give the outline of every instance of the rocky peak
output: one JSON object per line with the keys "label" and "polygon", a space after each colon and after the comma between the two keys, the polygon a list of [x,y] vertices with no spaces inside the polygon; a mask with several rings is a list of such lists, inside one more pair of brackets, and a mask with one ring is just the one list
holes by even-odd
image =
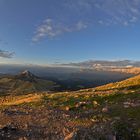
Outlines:
{"label": "rocky peak", "polygon": [[24,80],[34,81],[37,77],[38,76],[36,76],[29,71],[27,70],[26,70],[22,72],[17,76],[21,79]]}
{"label": "rocky peak", "polygon": [[21,75],[27,76],[30,77],[34,76],[30,71],[26,70],[22,72],[21,71]]}

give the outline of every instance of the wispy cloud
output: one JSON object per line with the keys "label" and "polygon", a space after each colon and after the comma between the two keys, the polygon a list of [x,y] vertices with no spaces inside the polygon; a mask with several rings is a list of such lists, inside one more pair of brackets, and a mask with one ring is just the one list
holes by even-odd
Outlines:
{"label": "wispy cloud", "polygon": [[35,30],[35,33],[32,39],[33,42],[37,42],[44,38],[50,39],[65,33],[79,31],[84,29],[90,26],[90,27],[95,25],[96,24],[104,26],[115,25],[130,26],[128,25],[134,24],[140,20],[140,0],[68,0],[64,0],[63,4],[61,6],[63,12],[61,15],[57,14],[57,19],[53,17],[45,19]]}
{"label": "wispy cloud", "polygon": [[36,42],[44,38],[53,38],[64,33],[69,32],[79,31],[83,29],[87,28],[87,27],[86,23],[85,23],[81,21],[79,21],[71,25],[67,25],[63,23],[59,22],[55,22],[53,19],[47,18],[47,19],[43,21],[41,25],[38,26],[35,32],[35,34],[33,38],[32,39],[33,42]]}
{"label": "wispy cloud", "polygon": [[86,17],[88,17],[85,19],[90,19],[90,22],[97,24],[97,23],[106,24],[104,25],[113,24],[123,24],[121,25],[131,24],[137,22],[140,18],[140,0],[102,0],[79,0],[75,1],[71,0],[69,4],[69,1],[68,0],[65,4],[71,11],[75,11],[77,15],[80,15],[80,17],[87,15]]}
{"label": "wispy cloud", "polygon": [[12,58],[13,57],[15,53],[14,52],[10,52],[2,50],[0,50],[0,57],[3,58]]}

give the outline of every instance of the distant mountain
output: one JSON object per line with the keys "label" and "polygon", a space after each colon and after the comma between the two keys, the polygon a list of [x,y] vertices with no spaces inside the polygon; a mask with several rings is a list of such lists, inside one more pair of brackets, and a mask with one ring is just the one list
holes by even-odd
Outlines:
{"label": "distant mountain", "polygon": [[44,91],[49,91],[54,90],[55,87],[57,87],[55,83],[53,81],[47,80],[41,78],[36,76],[30,72],[26,70],[27,71],[24,71],[19,74],[14,76],[12,75],[4,75],[0,77],[0,94],[2,95],[6,93],[11,94],[18,94],[34,92],[41,91],[39,92]]}
{"label": "distant mountain", "polygon": [[[83,71],[87,71],[86,72],[89,70],[96,71],[113,71],[118,72],[129,73],[129,71],[133,74],[138,74],[140,71],[140,61],[133,61],[129,60],[115,61],[95,60],[92,60],[88,61],[76,63],[74,63],[60,64],[48,66],[31,65],[13,64],[0,64],[0,73],[5,74],[14,74],[14,75],[26,69],[33,72],[35,74],[41,77],[52,77],[59,78],[63,77],[60,75],[65,75],[65,77],[70,74],[73,73],[79,73],[79,72],[83,73]],[[136,68],[135,70],[131,68]]]}
{"label": "distant mountain", "polygon": [[22,72],[18,75],[16,75],[16,78],[20,79],[24,81],[26,81],[35,82],[39,77],[36,76],[29,71],[27,70],[26,70]]}
{"label": "distant mountain", "polygon": [[31,73],[35,73],[33,74],[40,76],[38,77],[51,76],[55,77],[54,76],[54,75],[67,74],[75,72],[78,72],[79,70],[79,68],[70,67],[60,66],[54,66],[56,65],[48,66],[35,65],[21,64],[0,64],[0,73],[3,74],[10,74],[14,75],[18,73],[27,69],[28,70],[33,72]]}
{"label": "distant mountain", "polygon": [[140,61],[132,61],[128,60],[116,61],[108,61],[96,60],[94,61],[90,60],[92,61],[87,61],[78,63],[74,63],[66,64],[64,65],[70,65],[76,67],[80,67],[81,69],[81,71],[83,71],[87,69],[89,69],[99,71],[106,71],[119,72],[123,73],[136,74],[140,74]]}
{"label": "distant mountain", "polygon": [[91,68],[106,67],[130,67],[128,66],[136,67],[140,67],[140,61],[123,60],[115,61],[98,60],[88,60],[90,61],[86,61],[77,63],[72,63],[66,64],[64,65],[78,66],[86,68]]}
{"label": "distant mountain", "polygon": [[112,68],[113,67],[108,68],[110,67],[106,68],[105,67],[103,68],[99,70],[106,71],[119,72],[123,73],[134,74],[140,74],[140,67],[134,67],[129,66],[120,68],[119,67],[117,68],[118,67]]}

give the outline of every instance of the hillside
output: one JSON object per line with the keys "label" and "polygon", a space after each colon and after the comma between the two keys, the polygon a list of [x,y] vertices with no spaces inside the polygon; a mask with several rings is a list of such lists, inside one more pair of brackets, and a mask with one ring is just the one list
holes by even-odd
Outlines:
{"label": "hillside", "polygon": [[106,85],[100,86],[94,89],[98,91],[99,90],[115,90],[113,89],[120,90],[124,90],[122,89],[127,90],[139,90],[140,88],[140,75],[136,75],[138,76],[135,76],[131,78],[124,80],[120,82],[111,83]]}
{"label": "hillside", "polygon": [[56,84],[54,82],[47,80],[42,79],[36,76],[30,72],[28,71],[24,71],[19,74],[14,76],[9,75],[5,75],[0,77],[0,93],[1,95],[6,94],[17,94],[28,93],[40,91],[40,92],[43,91],[48,91],[53,90],[56,86]]}
{"label": "hillside", "polygon": [[[107,85],[101,87],[82,90],[70,92],[62,92],[50,94],[44,93],[36,92],[32,94],[16,96],[14,95],[6,96],[0,96],[0,139],[11,139],[42,140],[42,139],[49,140],[89,140],[93,139],[98,140],[140,140],[140,121],[139,123],[140,115],[140,91],[139,87],[140,85],[139,81],[140,77],[139,75],[134,77],[120,82]],[[134,89],[130,88],[136,85]],[[121,88],[125,86],[125,90]],[[116,90],[116,86],[118,89]]]}

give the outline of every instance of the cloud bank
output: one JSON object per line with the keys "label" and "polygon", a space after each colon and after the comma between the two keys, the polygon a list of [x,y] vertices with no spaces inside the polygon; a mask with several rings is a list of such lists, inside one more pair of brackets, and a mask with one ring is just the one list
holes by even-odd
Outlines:
{"label": "cloud bank", "polygon": [[3,58],[12,58],[13,57],[15,53],[14,52],[10,52],[2,50],[0,50],[0,57]]}

